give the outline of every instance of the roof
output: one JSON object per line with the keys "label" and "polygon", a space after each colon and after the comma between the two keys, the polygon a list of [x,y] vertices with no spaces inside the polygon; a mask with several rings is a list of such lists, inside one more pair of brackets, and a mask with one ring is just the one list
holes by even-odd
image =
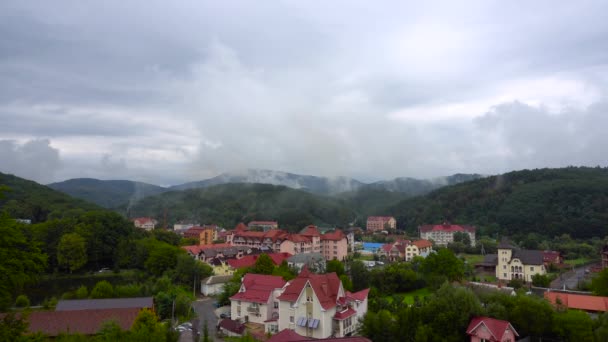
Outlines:
{"label": "roof", "polygon": [[469,232],[473,233],[477,230],[474,226],[464,225],[458,225],[445,223],[438,225],[423,225],[418,228],[422,232],[440,231],[447,232]]}
{"label": "roof", "polygon": [[393,247],[393,244],[385,244],[381,246],[381,248],[385,253],[389,253]]}
{"label": "roof", "polygon": [[319,236],[321,235],[318,230],[316,226],[312,225],[310,225],[306,227],[300,232],[301,235],[308,236]]}
{"label": "roof", "polygon": [[[256,262],[260,255],[246,255],[239,259],[229,259],[225,261],[232,267],[236,269],[241,268],[254,266]],[[271,259],[275,265],[279,265],[285,260],[292,256],[292,254],[284,252],[282,253],[271,253],[267,254]]]}
{"label": "roof", "polygon": [[108,309],[131,308],[135,308],[139,309],[144,308],[153,308],[153,297],[138,297],[134,298],[123,298],[101,299],[64,300],[58,302],[55,311],[61,311],[82,310],[89,309]]}
{"label": "roof", "polygon": [[299,341],[303,341],[308,339],[309,338],[298,334],[293,330],[289,329],[284,329],[267,340],[267,342],[282,342]]}
{"label": "roof", "polygon": [[420,249],[425,248],[432,247],[432,243],[428,240],[423,239],[412,242],[412,244]]}
{"label": "roof", "polygon": [[309,272],[307,267],[304,267],[298,276],[289,282],[289,284],[278,298],[280,300],[295,302],[299,297],[306,284],[309,283],[313,289],[323,309],[327,310],[336,306],[339,292],[341,286],[341,282],[336,273],[318,274],[313,274]]}
{"label": "roof", "polygon": [[278,227],[278,222],[274,221],[252,221],[248,223],[248,226],[263,225],[277,225]]}
{"label": "roof", "polygon": [[340,241],[341,240],[346,239],[346,235],[340,230],[338,229],[334,231],[326,233],[322,235],[321,234],[321,239],[324,240]]}
{"label": "roof", "polygon": [[229,282],[232,279],[233,275],[216,275],[218,276],[213,276],[207,277],[201,280],[201,283],[208,285],[220,284]]}
{"label": "roof", "polygon": [[296,254],[292,256],[287,259],[288,262],[297,263],[307,263],[311,261],[325,261],[324,257],[321,253],[317,252],[313,252],[315,253],[302,253]]}
{"label": "roof", "polygon": [[494,337],[496,340],[500,340],[508,328],[512,330],[515,336],[520,336],[517,332],[513,327],[508,321],[500,320],[488,317],[474,317],[471,321],[467,329],[467,334],[472,335],[475,330],[481,325],[485,325],[486,327]]}
{"label": "roof", "polygon": [[357,312],[353,309],[349,307],[346,308],[346,309],[340,312],[336,312],[336,313],[333,318],[339,320],[343,320],[354,315],[356,315]]}
{"label": "roof", "polygon": [[502,249],[517,249],[517,247],[513,245],[509,239],[503,237],[500,242],[497,246],[497,248]]}
{"label": "roof", "polygon": [[346,292],[347,297],[360,301],[364,301],[368,296],[370,289],[368,288],[354,293]]}
{"label": "roof", "polygon": [[498,261],[498,255],[496,254],[486,254],[482,262],[476,264],[476,265],[483,266],[493,266],[497,265]]}
{"label": "roof", "polygon": [[286,283],[281,276],[263,275],[248,273],[244,277],[241,285],[241,289],[233,296],[230,299],[264,304],[268,302],[270,296],[273,290],[283,288]]}
{"label": "roof", "polygon": [[104,322],[109,321],[114,321],[120,326],[122,330],[130,330],[140,310],[139,308],[120,308],[118,309],[99,309],[83,310],[61,311],[32,311],[28,318],[29,324],[29,333],[35,333],[39,332],[51,336],[57,336],[61,333],[68,333],[72,334],[77,333],[87,335],[92,335],[97,333],[101,328]]}
{"label": "roof", "polygon": [[368,222],[370,221],[374,221],[387,222],[392,219],[394,219],[394,217],[390,216],[369,216],[367,220]]}
{"label": "roof", "polygon": [[546,262],[550,262],[554,261],[560,257],[561,255],[562,254],[558,251],[544,250],[543,252],[542,250],[543,256],[543,260]]}
{"label": "roof", "polygon": [[153,219],[148,217],[141,217],[133,219],[133,221],[138,223],[141,224],[150,223],[154,223],[157,221]]}
{"label": "roof", "polygon": [[237,321],[234,321],[230,319],[227,318],[220,321],[218,327],[240,335],[245,331],[245,326]]}
{"label": "roof", "polygon": [[608,311],[608,297],[576,294],[555,292],[545,292],[543,297],[556,306],[559,299],[561,305],[571,309],[578,309],[587,311],[602,312]]}
{"label": "roof", "polygon": [[536,250],[515,250],[512,258],[519,258],[524,265],[543,265],[543,255],[542,251]]}
{"label": "roof", "polygon": [[247,231],[248,229],[248,227],[243,223],[241,222],[235,226],[234,230],[238,232],[239,231]]}

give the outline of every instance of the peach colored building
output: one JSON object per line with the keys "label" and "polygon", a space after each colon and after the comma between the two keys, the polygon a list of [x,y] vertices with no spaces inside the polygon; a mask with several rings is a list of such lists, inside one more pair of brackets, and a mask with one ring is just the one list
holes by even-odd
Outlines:
{"label": "peach colored building", "polygon": [[135,227],[150,231],[151,230],[155,229],[156,224],[158,223],[155,219],[147,217],[142,217],[138,218],[132,219]]}
{"label": "peach colored building", "polygon": [[200,245],[209,245],[213,243],[213,241],[217,239],[217,226],[213,225],[206,225],[202,227],[198,226],[192,227],[186,230],[182,235],[186,238],[194,238],[198,240]]}
{"label": "peach colored building", "polygon": [[467,329],[467,333],[470,337],[471,342],[493,341],[500,342],[514,342],[519,335],[509,322],[487,317],[474,317],[471,321]]}
{"label": "peach colored building", "polygon": [[396,218],[389,216],[370,216],[367,220],[367,224],[366,228],[368,232],[372,232],[381,231],[388,229],[396,229]]}
{"label": "peach colored building", "polygon": [[321,235],[321,247],[322,253],[326,260],[331,260],[336,259],[341,261],[345,260],[345,259],[348,254],[348,241],[346,235],[340,230],[337,230]]}

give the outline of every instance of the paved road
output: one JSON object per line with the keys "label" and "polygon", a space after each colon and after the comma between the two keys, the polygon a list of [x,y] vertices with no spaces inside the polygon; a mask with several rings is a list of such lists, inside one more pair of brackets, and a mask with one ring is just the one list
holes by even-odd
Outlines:
{"label": "paved road", "polygon": [[203,325],[206,320],[208,329],[209,335],[215,341],[222,341],[215,337],[217,323],[218,321],[213,304],[215,300],[209,297],[206,297],[196,300],[193,304],[194,309],[197,314],[198,318],[192,321],[193,327],[193,331],[186,331],[181,334],[179,341],[182,342],[189,342],[198,341],[200,339],[194,339],[193,336],[202,336]]}
{"label": "paved road", "polygon": [[551,283],[551,288],[558,289],[564,289],[564,284],[566,289],[577,290],[577,286],[579,282],[587,278],[589,275],[585,273],[585,270],[591,266],[589,265],[585,266],[574,268],[573,270],[566,272],[561,275]]}

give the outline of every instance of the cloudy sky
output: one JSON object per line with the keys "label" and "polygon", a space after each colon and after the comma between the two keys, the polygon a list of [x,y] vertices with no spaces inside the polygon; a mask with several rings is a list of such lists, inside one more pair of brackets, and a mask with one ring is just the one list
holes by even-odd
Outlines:
{"label": "cloudy sky", "polygon": [[573,165],[608,166],[608,19],[607,1],[410,1],[97,1],[4,1],[0,2],[0,170],[44,183],[78,177],[139,180],[166,185],[207,178],[225,171],[259,168],[325,176],[345,175],[367,181],[404,176],[425,178],[463,172],[493,174],[516,169]]}

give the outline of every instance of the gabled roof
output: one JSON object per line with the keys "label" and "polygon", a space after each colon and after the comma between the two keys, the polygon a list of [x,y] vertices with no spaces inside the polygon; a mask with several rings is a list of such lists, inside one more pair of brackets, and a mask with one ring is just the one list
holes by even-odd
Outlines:
{"label": "gabled roof", "polygon": [[422,232],[440,231],[447,232],[470,232],[474,233],[477,229],[473,226],[465,225],[458,225],[445,223],[438,225],[423,225],[418,228]]}
{"label": "gabled roof", "polygon": [[559,299],[560,304],[567,308],[574,309],[597,312],[604,312],[608,311],[608,297],[606,297],[566,293],[552,292],[545,292],[544,297],[554,305],[557,305]]}
{"label": "gabled roof", "polygon": [[142,309],[143,308],[153,308],[153,297],[138,297],[134,298],[123,298],[101,299],[64,300],[60,300],[57,304],[55,311],[69,311],[76,310],[99,309],[109,309],[132,308]]}
{"label": "gabled roof", "polygon": [[28,332],[35,333],[39,332],[47,335],[53,337],[63,333],[90,335],[96,334],[101,328],[104,322],[109,321],[114,321],[119,325],[122,330],[130,330],[140,310],[139,308],[122,308],[118,309],[99,309],[81,310],[59,311],[32,311],[28,318],[29,324]]}
{"label": "gabled roof", "polygon": [[236,232],[243,231],[247,231],[248,229],[248,228],[244,223],[240,222],[234,229]]}
{"label": "gabled roof", "polygon": [[325,240],[338,241],[345,239],[346,239],[346,235],[340,230],[338,229],[334,231],[326,233],[322,235],[321,236],[321,240]]}
{"label": "gabled roof", "polygon": [[428,240],[423,239],[412,242],[412,244],[420,249],[425,248],[432,247],[432,243]]}
{"label": "gabled roof", "polygon": [[253,274],[248,272],[244,277],[241,285],[241,289],[235,295],[230,298],[232,300],[238,300],[263,304],[267,303],[273,290],[283,288],[286,283],[281,276],[277,276]]}
{"label": "gabled roof", "polygon": [[303,341],[308,339],[309,338],[298,334],[293,330],[289,329],[284,329],[267,340],[267,342],[284,342],[299,341]]}
{"label": "gabled roof", "polygon": [[515,336],[520,336],[517,332],[513,327],[508,321],[500,320],[488,317],[474,317],[471,321],[467,329],[467,334],[472,336],[474,332],[479,326],[484,325],[490,332],[494,336],[495,340],[500,341],[503,336],[508,328],[512,330]]}
{"label": "gabled roof", "polygon": [[219,275],[215,276],[212,276],[202,279],[202,283],[206,285],[212,285],[226,283],[230,281],[232,279],[233,275]]}
{"label": "gabled roof", "polygon": [[299,297],[307,283],[309,282],[318,299],[322,308],[326,310],[335,307],[337,302],[339,292],[341,284],[340,280],[335,272],[324,274],[313,274],[309,272],[307,267],[304,267],[298,276],[289,282],[289,284],[278,298],[280,300],[295,302]]}
{"label": "gabled roof", "polygon": [[306,236],[319,236],[321,235],[318,230],[316,226],[312,225],[309,225],[302,230],[300,234]]}
{"label": "gabled roof", "polygon": [[513,254],[512,258],[519,258],[524,265],[543,265],[543,255],[542,251],[536,250],[516,250]]}
{"label": "gabled roof", "polygon": [[393,244],[383,244],[381,247],[382,250],[386,253],[390,253],[391,249],[394,247]]}
{"label": "gabled roof", "polygon": [[158,222],[152,218],[146,217],[141,217],[133,219],[133,221],[138,223],[141,224],[149,223],[153,223]]}
{"label": "gabled roof", "polygon": [[245,326],[237,321],[234,321],[228,318],[227,318],[220,321],[218,326],[221,328],[225,329],[236,334],[241,335],[245,330]]}
{"label": "gabled roof", "polygon": [[[255,263],[259,257],[259,255],[247,255],[239,259],[229,259],[225,261],[232,267],[236,269],[246,267],[251,267],[255,265]],[[282,252],[284,253],[271,253],[267,254],[271,259],[275,265],[279,265],[285,260],[292,256],[290,253]]]}
{"label": "gabled roof", "polygon": [[346,297],[348,297],[358,301],[364,301],[368,296],[370,289],[368,288],[354,293],[346,292]]}
{"label": "gabled roof", "polygon": [[517,247],[513,245],[509,239],[504,237],[503,237],[500,242],[497,246],[498,249],[517,249]]}

